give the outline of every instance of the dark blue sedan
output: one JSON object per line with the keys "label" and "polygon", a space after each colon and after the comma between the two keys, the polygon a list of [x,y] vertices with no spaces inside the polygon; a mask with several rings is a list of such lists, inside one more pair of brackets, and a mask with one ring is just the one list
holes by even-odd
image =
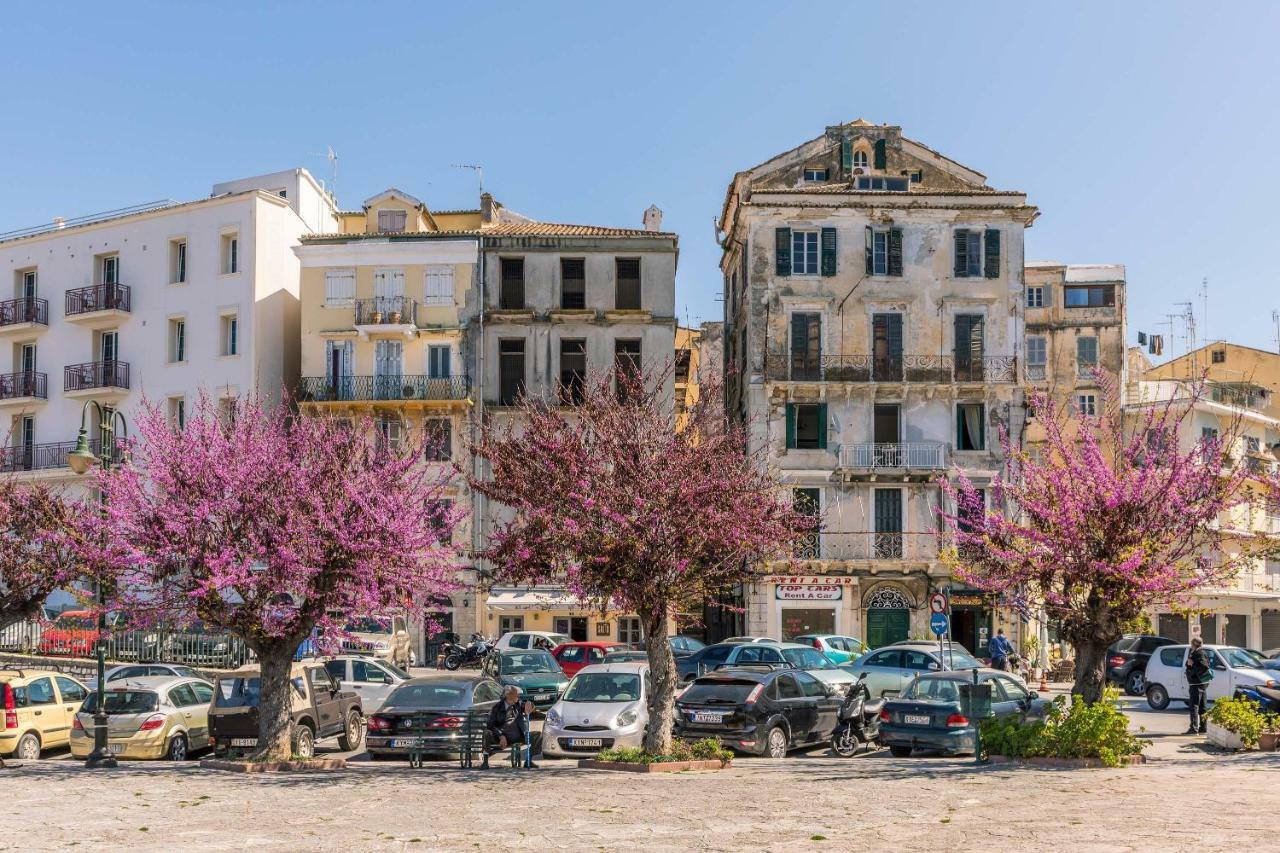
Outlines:
{"label": "dark blue sedan", "polygon": [[[954,754],[975,751],[975,723],[964,715],[960,695],[960,685],[973,682],[973,670],[963,672],[941,672],[920,675],[905,688],[900,696],[888,699],[881,713],[880,738],[895,757],[904,757],[919,749]],[[989,683],[992,688],[992,715],[999,716],[1028,713],[1032,716],[1043,713],[1044,702],[1017,679],[1006,673],[990,669],[979,669],[978,676],[979,683]]]}

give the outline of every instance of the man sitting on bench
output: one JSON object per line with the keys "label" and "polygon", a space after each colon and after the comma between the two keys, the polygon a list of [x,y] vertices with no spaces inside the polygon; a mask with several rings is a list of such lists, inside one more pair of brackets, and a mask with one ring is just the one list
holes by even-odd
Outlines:
{"label": "man sitting on bench", "polygon": [[[514,747],[522,748],[528,739],[528,716],[533,710],[532,702],[527,701],[522,704],[519,700],[520,692],[518,687],[511,685],[504,690],[502,699],[494,705],[489,713],[486,725],[484,753],[481,769],[489,769],[489,754]],[[524,768],[537,768],[531,759],[531,755],[527,751],[524,757]]]}

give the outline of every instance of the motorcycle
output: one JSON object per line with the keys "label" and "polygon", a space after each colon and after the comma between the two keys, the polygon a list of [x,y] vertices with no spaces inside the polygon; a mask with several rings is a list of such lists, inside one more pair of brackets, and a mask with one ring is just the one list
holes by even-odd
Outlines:
{"label": "motorcycle", "polygon": [[470,643],[466,647],[456,644],[447,644],[444,651],[444,667],[448,670],[453,671],[465,666],[482,664],[492,651],[495,645],[495,641],[488,640],[478,633],[472,635]]}
{"label": "motorcycle", "polygon": [[865,683],[866,672],[859,674],[857,682],[848,686],[837,715],[838,723],[831,737],[831,749],[841,757],[851,757],[857,754],[864,744],[870,749],[879,747],[880,713],[885,703],[883,698],[872,701],[869,690]]}
{"label": "motorcycle", "polygon": [[1234,694],[1234,698],[1243,698],[1258,703],[1261,713],[1280,713],[1280,690],[1259,685],[1237,687]]}

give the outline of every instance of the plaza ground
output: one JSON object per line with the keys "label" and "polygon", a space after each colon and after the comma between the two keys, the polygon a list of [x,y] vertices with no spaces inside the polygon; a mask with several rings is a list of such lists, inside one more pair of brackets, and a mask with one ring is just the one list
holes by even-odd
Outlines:
{"label": "plaza ground", "polygon": [[1176,734],[1186,727],[1185,712],[1143,712],[1144,702],[1126,700],[1136,726],[1145,726],[1153,741],[1150,764],[1129,769],[1064,771],[1019,767],[975,767],[972,758],[892,758],[884,751],[843,761],[816,749],[781,761],[739,758],[729,770],[699,774],[640,775],[578,770],[574,762],[544,761],[539,771],[464,771],[445,761],[415,771],[402,764],[353,760],[348,770],[324,774],[282,774],[250,777],[164,762],[125,764],[113,771],[91,772],[64,758],[51,758],[0,771],[0,850],[58,849],[89,846],[138,850],[397,850],[557,849],[570,850],[793,850],[826,848],[911,850],[1070,849],[1074,851],[1275,849],[1274,815],[1280,806],[1280,754],[1227,755],[1194,738]]}

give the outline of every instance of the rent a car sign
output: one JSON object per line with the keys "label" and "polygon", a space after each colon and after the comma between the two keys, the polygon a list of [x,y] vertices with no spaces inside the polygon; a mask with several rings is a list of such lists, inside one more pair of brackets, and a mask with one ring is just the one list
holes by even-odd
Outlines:
{"label": "rent a car sign", "polygon": [[842,596],[842,587],[833,585],[805,584],[780,584],[775,587],[776,598],[780,600],[839,600]]}

